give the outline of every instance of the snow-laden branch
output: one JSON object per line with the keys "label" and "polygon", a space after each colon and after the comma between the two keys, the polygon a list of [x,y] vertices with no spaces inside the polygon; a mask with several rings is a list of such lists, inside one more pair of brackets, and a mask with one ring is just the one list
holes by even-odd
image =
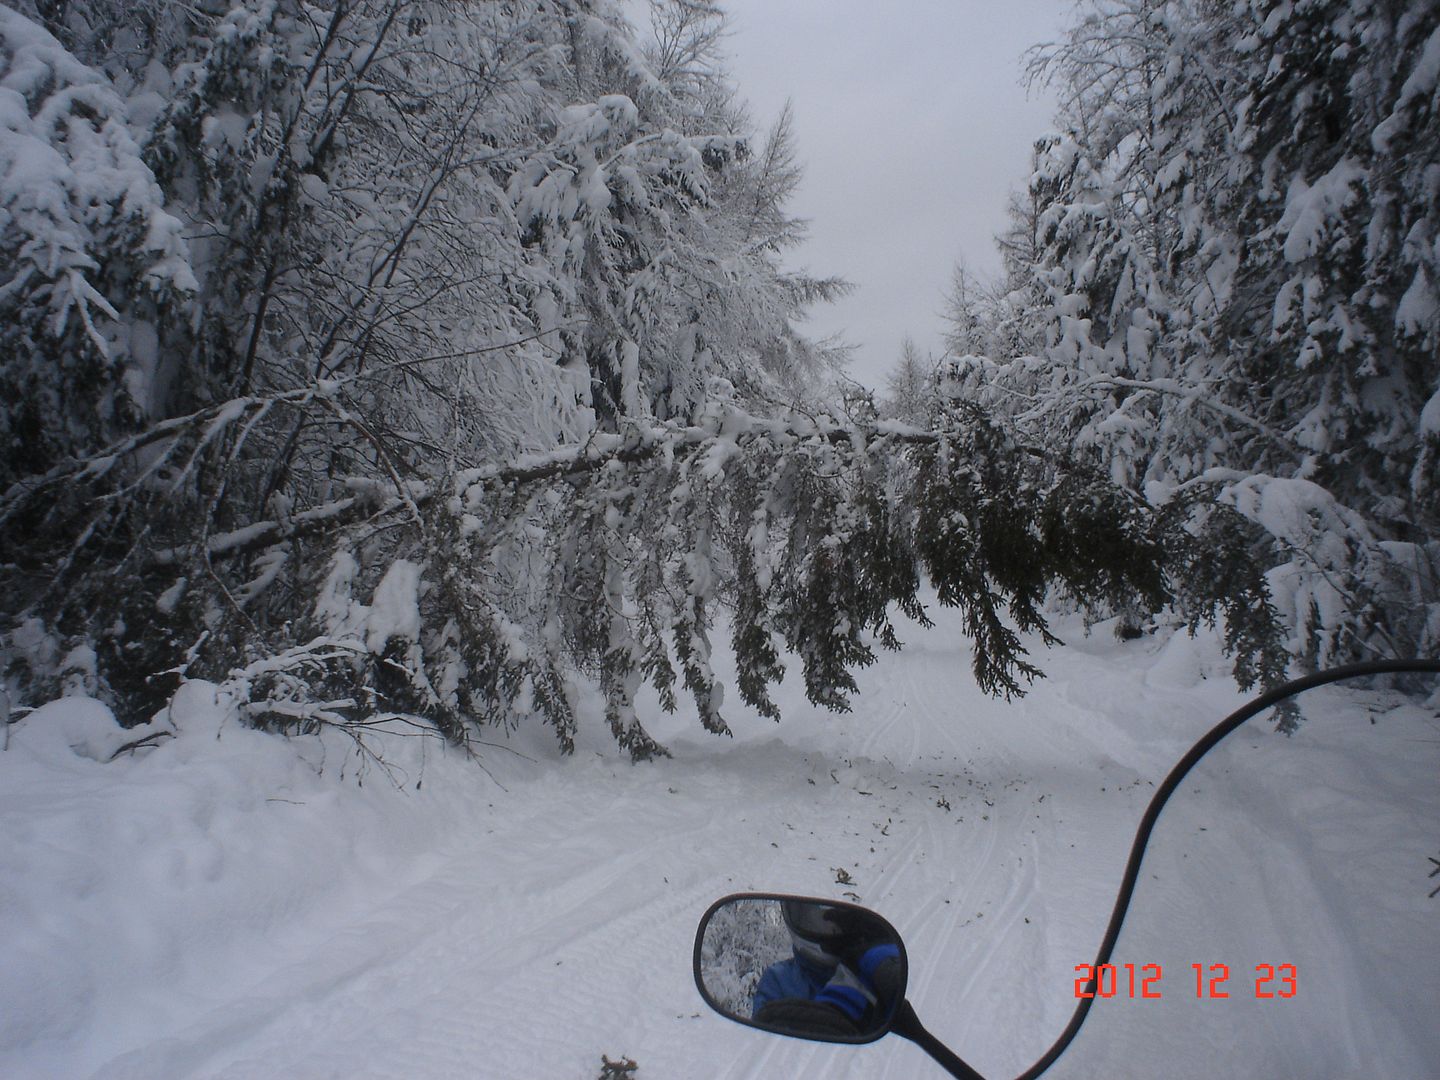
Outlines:
{"label": "snow-laden branch", "polygon": [[[284,542],[337,532],[362,521],[376,521],[402,511],[418,522],[422,509],[432,503],[437,491],[447,490],[472,510],[491,491],[502,488],[515,489],[592,475],[612,464],[633,465],[661,456],[685,458],[703,450],[718,464],[705,472],[713,479],[721,470],[719,463],[761,438],[777,448],[792,447],[806,440],[871,447],[883,453],[886,446],[935,445],[945,436],[886,420],[869,429],[831,422],[790,422],[758,418],[734,408],[707,424],[695,425],[632,423],[623,434],[597,433],[586,442],[459,472],[444,483],[392,480],[403,487],[403,495],[376,479],[353,477],[342,482],[355,494],[279,518],[264,520],[208,538],[204,546],[210,558],[236,558]],[[185,558],[182,549],[168,548],[154,552],[151,562],[171,566]],[[196,419],[215,421],[215,415],[197,415]]]}
{"label": "snow-laden branch", "polygon": [[1187,404],[1197,405],[1242,426],[1258,432],[1276,444],[1292,452],[1298,460],[1304,456],[1300,448],[1287,436],[1240,410],[1214,398],[1200,387],[1184,383],[1180,380],[1163,378],[1149,379],[1138,379],[1106,375],[1090,375],[1068,388],[1077,394],[1094,389],[1124,389],[1152,392],[1180,398]]}

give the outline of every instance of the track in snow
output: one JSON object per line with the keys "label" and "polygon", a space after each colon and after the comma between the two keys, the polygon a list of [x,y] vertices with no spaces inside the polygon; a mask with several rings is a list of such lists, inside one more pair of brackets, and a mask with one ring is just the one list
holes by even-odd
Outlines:
{"label": "track in snow", "polygon": [[[371,876],[337,894],[318,882],[264,934],[243,941],[244,961],[198,934],[188,982],[145,986],[145,1005],[101,1043],[82,1034],[65,1043],[0,1048],[0,1071],[9,1076],[293,1078],[595,1078],[601,1055],[634,1057],[639,1079],[940,1076],[918,1049],[893,1039],[856,1050],[767,1037],[706,1013],[688,973],[694,923],[711,898],[751,888],[857,898],[883,912],[905,935],[912,963],[909,995],[927,1026],[987,1075],[1014,1075],[1047,1048],[1071,1013],[1073,966],[1094,956],[1135,824],[1156,782],[1190,743],[1239,701],[1202,645],[1082,639],[1038,658],[1052,677],[1009,706],[975,690],[950,612],[933,633],[909,629],[910,648],[863,673],[854,713],[836,717],[808,707],[793,676],[783,687],[784,724],[733,714],[734,741],[706,737],[687,716],[651,724],[676,758],[633,768],[594,729],[574,759],[556,760],[541,731],[521,734],[529,759],[491,752],[492,780],[479,774],[404,826],[413,830]],[[1075,1046],[1049,1075],[1284,1076],[1413,1075],[1416,1062],[1440,1060],[1440,1039],[1412,1002],[1440,1000],[1431,908],[1412,902],[1395,875],[1433,839],[1412,825],[1440,817],[1440,799],[1421,782],[1440,760],[1420,710],[1400,711],[1401,752],[1371,729],[1356,731],[1348,698],[1335,695],[1296,740],[1278,740],[1261,725],[1201,768],[1163,819],[1116,961],[1167,964],[1165,1002],[1101,1001]],[[1200,961],[1300,963],[1308,992],[1295,1002],[1184,1000],[1186,965]],[[1380,881],[1375,925],[1350,927]],[[1390,802],[1373,789],[1391,780],[1404,795]],[[320,827],[298,811],[285,828]],[[1353,828],[1324,829],[1330,817],[1351,818]],[[1426,946],[1403,939],[1428,930]],[[1385,1015],[1366,1009],[1379,994]]]}

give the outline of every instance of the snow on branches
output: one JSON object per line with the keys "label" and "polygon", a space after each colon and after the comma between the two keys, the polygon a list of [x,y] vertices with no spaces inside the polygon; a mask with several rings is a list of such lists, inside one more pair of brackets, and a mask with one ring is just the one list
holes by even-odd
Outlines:
{"label": "snow on branches", "polygon": [[9,404],[0,414],[0,485],[6,485],[39,463],[94,441],[111,439],[153,412],[158,383],[163,380],[159,322],[182,306],[197,288],[179,221],[167,211],[162,193],[129,129],[125,104],[105,76],[81,63],[44,29],[8,8],[0,8],[0,252],[0,394]]}
{"label": "snow on branches", "polygon": [[[841,282],[785,273],[779,255],[803,230],[783,206],[799,175],[785,124],[757,142],[719,63],[720,12],[678,0],[651,3],[652,43],[615,3],[238,0],[207,6],[77,0],[59,6],[20,0],[0,15],[0,222],[9,263],[0,268],[0,429],[7,451],[0,473],[0,633],[24,658],[11,675],[56,690],[70,672],[113,697],[130,720],[161,702],[176,677],[201,668],[247,681],[246,700],[277,702],[274,717],[332,718],[390,696],[440,717],[463,687],[491,719],[541,702],[565,729],[566,684],[538,668],[517,698],[514,608],[494,599],[495,619],[477,609],[470,580],[442,579],[437,545],[458,528],[439,493],[467,466],[549,452],[656,418],[694,423],[715,387],[750,403],[795,392],[824,357],[792,325],[807,304],[841,292]],[[707,542],[695,538],[683,604],[672,613],[677,680],[709,700],[704,713],[716,727],[721,694],[708,669]],[[611,722],[630,731],[629,688],[653,652],[625,644],[627,582],[614,557],[586,595],[622,614],[600,621]],[[571,660],[594,653],[530,626],[527,655]],[[314,609],[315,591],[333,570],[331,603],[358,602],[342,634]],[[334,677],[319,714],[296,702]],[[377,610],[407,614],[382,635]],[[630,513],[619,501],[596,524]],[[512,544],[514,558],[543,555]],[[577,540],[575,562],[594,554]]]}
{"label": "snow on branches", "polygon": [[1304,666],[1384,655],[1424,655],[1440,644],[1440,525],[1435,497],[1440,453],[1433,402],[1440,391],[1440,206],[1436,186],[1440,115],[1440,0],[1194,3],[1189,0],[1084,0],[1063,40],[1032,52],[1031,77],[1047,81],[1061,100],[1056,133],[1038,141],[1028,201],[1013,205],[1015,227],[1002,244],[1009,274],[1004,295],[1023,300],[1039,332],[1011,349],[1003,343],[1001,305],[989,304],[984,362],[957,361],[946,374],[957,396],[989,405],[1022,435],[1057,453],[1079,453],[1121,484],[1158,502],[1207,493],[1257,526],[1253,553],[1273,566],[1295,657]]}
{"label": "snow on branches", "polygon": [[[55,594],[47,613],[52,626],[101,617],[147,626],[149,671],[129,673],[171,684],[177,675],[225,680],[254,723],[289,731],[389,714],[420,719],[461,742],[489,723],[513,727],[539,714],[568,750],[585,709],[586,685],[599,690],[605,720],[620,746],[639,759],[664,751],[647,733],[634,703],[642,680],[673,710],[679,684],[693,696],[704,728],[723,735],[725,691],[711,666],[712,634],[721,607],[729,612],[741,701],[778,720],[768,689],[783,677],[782,650],[797,656],[810,701],[833,710],[848,710],[854,670],[873,662],[875,647],[897,648],[891,605],[924,622],[919,582],[933,582],[942,604],[963,610],[978,683],[991,693],[1018,694],[1040,671],[1028,660],[1018,632],[1047,632],[1042,603],[1056,590],[1085,603],[1162,605],[1174,597],[1200,617],[1256,618],[1268,610],[1262,585],[1222,595],[1207,573],[1190,572],[1210,546],[1092,472],[1042,455],[1006,436],[976,409],[958,408],[943,431],[757,418],[732,407],[714,407],[695,425],[637,422],[579,444],[400,488],[357,480],[346,500],[308,508],[284,506],[285,516],[172,548],[133,554],[133,592],[121,600],[90,587]],[[1273,623],[1233,642],[1238,671],[1271,682],[1284,672]],[[100,677],[116,682],[115,661],[135,649],[122,642],[100,659]],[[193,423],[200,439],[218,423],[244,425],[245,409]],[[110,474],[81,467],[67,482],[102,485]],[[22,516],[33,491],[12,495],[3,510]]]}

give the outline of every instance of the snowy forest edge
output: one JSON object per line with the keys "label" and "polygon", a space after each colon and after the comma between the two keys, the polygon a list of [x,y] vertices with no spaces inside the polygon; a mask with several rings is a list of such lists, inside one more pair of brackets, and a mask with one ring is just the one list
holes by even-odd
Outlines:
{"label": "snowy forest edge", "polygon": [[799,172],[785,122],[757,138],[722,71],[719,9],[682,0],[656,0],[644,34],[608,3],[432,4],[370,0],[357,4],[242,3],[225,10],[83,3],[0,11],[4,384],[5,681],[17,704],[75,692],[102,697],[128,725],[145,723],[187,677],[222,682],[252,724],[292,732],[402,715],[459,741],[540,715],[568,747],[579,718],[576,680],[598,684],[609,729],[635,758],[660,752],[633,707],[642,679],[669,705],[682,684],[711,732],[727,730],[708,653],[717,604],[730,608],[741,699],[768,716],[782,648],[800,657],[810,701],[841,709],[874,645],[894,645],[889,605],[918,618],[921,576],[964,613],[982,687],[1014,694],[1036,673],[1015,632],[1045,631],[1045,605],[1065,601],[1134,626],[1221,620],[1242,686],[1343,659],[1434,652],[1440,631],[1435,575],[1440,323],[1440,5],[1129,0],[1090,4],[1060,46],[1035,54],[1035,73],[1063,86],[1060,134],[1040,140],[1028,194],[1013,206],[1004,280],[951,290],[952,355],[871,409],[834,389],[835,354],[794,329],[806,305],[843,296],[844,283],[785,272],[779,255],[804,235],[783,207]]}

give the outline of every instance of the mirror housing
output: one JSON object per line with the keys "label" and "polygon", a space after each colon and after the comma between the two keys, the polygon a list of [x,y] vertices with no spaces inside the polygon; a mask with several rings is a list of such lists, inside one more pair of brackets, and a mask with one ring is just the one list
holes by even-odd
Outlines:
{"label": "mirror housing", "polygon": [[905,998],[909,966],[901,936],[884,918],[861,906],[841,901],[770,893],[746,893],[729,895],[712,904],[700,921],[694,946],[693,967],[697,988],[708,1005],[729,1019],[776,1034],[827,1042],[870,1043],[890,1032]]}

